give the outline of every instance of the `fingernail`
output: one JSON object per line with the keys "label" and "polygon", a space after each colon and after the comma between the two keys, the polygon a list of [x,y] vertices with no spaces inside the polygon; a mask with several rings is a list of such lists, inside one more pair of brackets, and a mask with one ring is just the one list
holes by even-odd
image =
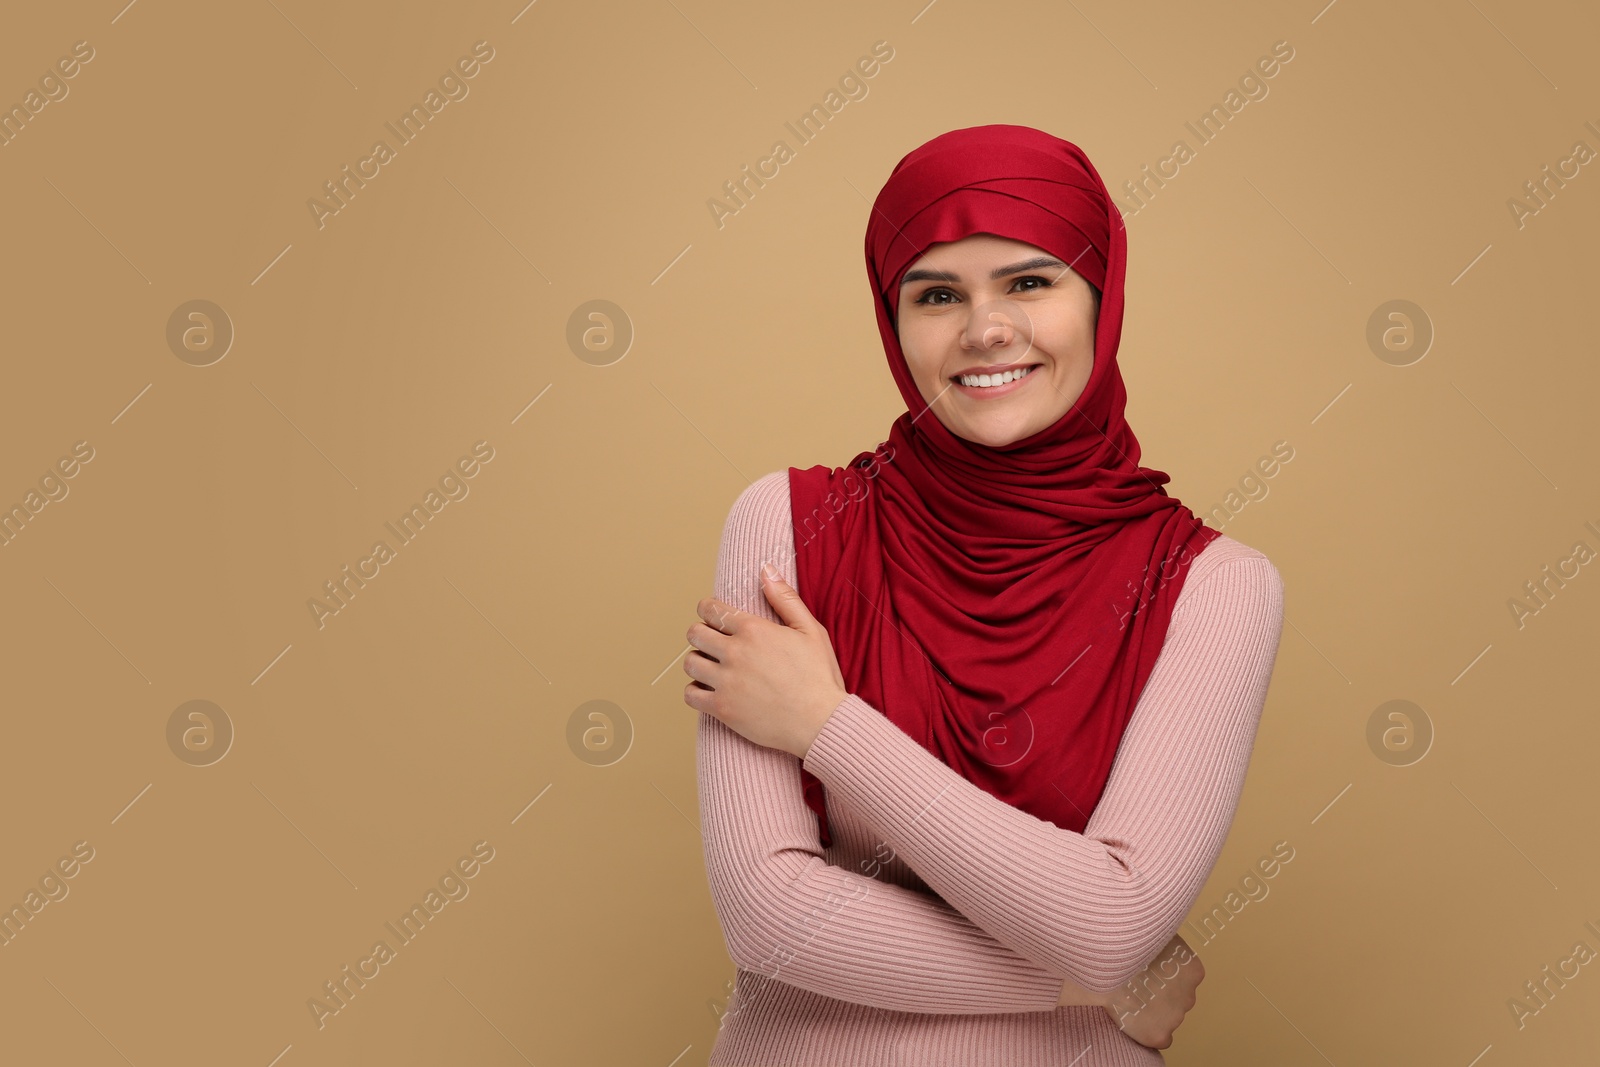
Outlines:
{"label": "fingernail", "polygon": [[771,581],[776,581],[780,580],[780,575],[776,568],[770,563],[763,563],[762,568],[762,573],[764,577]]}

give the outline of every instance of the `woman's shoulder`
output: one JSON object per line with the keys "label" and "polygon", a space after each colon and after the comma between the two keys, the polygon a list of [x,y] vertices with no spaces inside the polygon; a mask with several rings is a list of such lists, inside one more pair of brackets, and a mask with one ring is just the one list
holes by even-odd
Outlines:
{"label": "woman's shoulder", "polygon": [[1265,561],[1267,566],[1271,566],[1270,560],[1263,552],[1224,533],[1219,532],[1217,536],[1208,543],[1195,558],[1194,565],[1208,569],[1216,567],[1233,560],[1250,559]]}
{"label": "woman's shoulder", "polygon": [[790,519],[790,487],[788,470],[784,469],[766,474],[758,478],[740,492],[730,509],[728,519],[730,525],[737,523],[759,525],[771,525],[781,521],[787,523]]}
{"label": "woman's shoulder", "polygon": [[724,525],[721,541],[721,552],[724,559],[760,555],[777,563],[792,584],[794,534],[791,519],[790,493],[788,471],[784,469],[763,475],[741,491],[729,509]]}
{"label": "woman's shoulder", "polygon": [[1206,600],[1222,611],[1232,607],[1252,607],[1265,610],[1265,616],[1282,615],[1283,583],[1280,573],[1266,554],[1225,534],[1219,533],[1194,558],[1174,606],[1175,610],[1189,601]]}

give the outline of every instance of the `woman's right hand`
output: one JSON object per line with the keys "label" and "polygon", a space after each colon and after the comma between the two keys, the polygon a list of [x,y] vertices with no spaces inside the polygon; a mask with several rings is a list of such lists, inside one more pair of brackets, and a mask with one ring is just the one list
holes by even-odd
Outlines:
{"label": "woman's right hand", "polygon": [[1180,935],[1174,936],[1152,963],[1124,987],[1111,994],[1103,1007],[1124,1032],[1146,1047],[1164,1050],[1172,1044],[1173,1033],[1196,1002],[1195,988],[1204,977],[1204,966]]}

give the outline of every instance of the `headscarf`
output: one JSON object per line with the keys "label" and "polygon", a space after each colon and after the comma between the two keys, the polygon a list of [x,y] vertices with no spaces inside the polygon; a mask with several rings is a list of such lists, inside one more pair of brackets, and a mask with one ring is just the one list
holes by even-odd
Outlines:
{"label": "headscarf", "polygon": [[[847,688],[966,779],[1003,801],[1065,829],[1081,832],[1099,801],[1127,723],[1163,645],[1172,610],[1194,556],[1220,533],[1163,490],[1168,474],[1140,466],[1141,447],[1124,417],[1126,393],[1117,358],[1123,316],[1126,236],[1122,218],[1085,153],[1073,144],[1029,126],[989,125],[945,132],[899,161],[873,204],[865,239],[866,262],[888,365],[908,409],[892,424],[887,441],[842,467],[789,468],[798,593],[832,639]],[[901,276],[934,243],[955,241],[979,232],[1034,244],[1067,263],[1100,291],[1092,371],[1080,397],[1055,424],[1008,445],[992,448],[954,435],[929,409],[907,366],[895,329]],[[821,843],[831,845],[823,785],[802,766],[804,800],[817,813]]]}

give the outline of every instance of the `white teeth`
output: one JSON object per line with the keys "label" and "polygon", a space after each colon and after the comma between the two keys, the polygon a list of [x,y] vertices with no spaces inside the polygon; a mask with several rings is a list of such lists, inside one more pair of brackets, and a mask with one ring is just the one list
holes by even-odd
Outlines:
{"label": "white teeth", "polygon": [[962,385],[981,387],[991,387],[1005,384],[1024,376],[1036,369],[1036,365],[996,375],[983,374],[958,376],[958,380]]}

